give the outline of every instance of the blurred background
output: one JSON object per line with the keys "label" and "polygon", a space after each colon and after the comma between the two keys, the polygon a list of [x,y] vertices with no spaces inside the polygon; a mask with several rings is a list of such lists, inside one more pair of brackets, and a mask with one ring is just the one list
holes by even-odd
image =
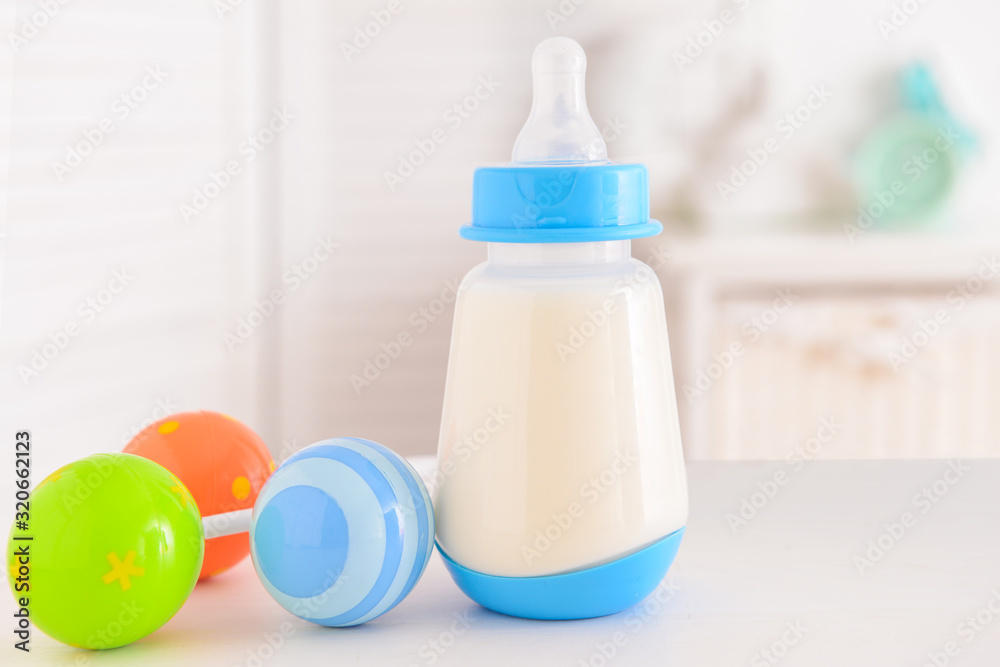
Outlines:
{"label": "blurred background", "polygon": [[1000,455],[1000,252],[1000,48],[995,35],[1000,5],[985,1],[676,0],[367,0],[362,2],[9,0],[0,8],[0,202],[4,215],[0,238],[0,405],[3,433],[32,429],[37,476],[91,452],[119,450],[145,424],[179,410],[212,409],[233,415],[261,433],[278,459],[319,439],[343,434],[370,437],[407,454],[431,454],[436,446],[456,283],[485,256],[485,246],[460,239],[456,230],[469,219],[473,168],[506,161],[531,104],[530,57],[535,43],[554,35],[571,36],[587,50],[589,108],[614,160],[648,164],[653,212],[667,231],[633,244],[633,253],[656,270],[664,286],[686,453],[689,459],[951,457]]}

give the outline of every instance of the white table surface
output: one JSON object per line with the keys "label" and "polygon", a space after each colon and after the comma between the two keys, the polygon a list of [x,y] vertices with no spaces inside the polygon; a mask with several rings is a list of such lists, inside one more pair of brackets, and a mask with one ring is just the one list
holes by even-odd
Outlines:
{"label": "white table surface", "polygon": [[[689,463],[691,514],[686,537],[668,579],[674,590],[664,592],[665,604],[649,604],[606,618],[567,622],[539,622],[505,617],[476,606],[452,583],[437,553],[414,591],[395,610],[363,626],[347,629],[320,628],[291,616],[269,598],[246,560],[231,571],[199,586],[177,616],[153,635],[128,647],[104,652],[81,651],[61,645],[35,631],[30,656],[12,649],[12,596],[3,596],[1,664],[6,665],[396,665],[593,665],[690,665],[699,667],[750,665],[923,666],[935,652],[939,665],[995,667],[1000,664],[1000,460],[964,461],[969,470],[953,484],[937,483],[948,491],[925,512],[912,501],[916,493],[944,477],[948,461],[809,462],[797,472],[787,463]],[[749,523],[734,533],[725,518],[778,469],[788,474],[788,480]],[[916,520],[880,560],[861,574],[853,559],[906,511]],[[791,640],[780,659],[759,653],[776,643],[781,654],[783,638]],[[799,636],[785,630],[798,624]],[[968,625],[979,613],[980,624]]]}

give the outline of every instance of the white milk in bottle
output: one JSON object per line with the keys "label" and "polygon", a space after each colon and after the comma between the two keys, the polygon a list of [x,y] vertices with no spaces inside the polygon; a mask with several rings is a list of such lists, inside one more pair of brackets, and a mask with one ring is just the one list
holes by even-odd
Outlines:
{"label": "white milk in bottle", "polygon": [[647,174],[641,165],[608,163],[604,143],[587,111],[584,95],[585,57],[578,44],[564,37],[540,43],[533,57],[534,100],[529,118],[516,143],[511,165],[476,170],[472,222],[461,230],[464,237],[487,242],[488,260],[467,274],[458,292],[439,444],[436,507],[437,543],[454,578],[473,599],[499,612],[535,618],[580,618],[617,612],[640,600],[658,585],[675,556],[687,517],[687,492],[662,293],[653,270],[631,257],[630,239],[658,234],[662,226],[649,218]]}

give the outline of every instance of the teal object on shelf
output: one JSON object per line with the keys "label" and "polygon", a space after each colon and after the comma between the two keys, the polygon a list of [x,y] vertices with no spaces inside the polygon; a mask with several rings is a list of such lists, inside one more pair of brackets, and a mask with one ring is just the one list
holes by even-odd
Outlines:
{"label": "teal object on shelf", "polygon": [[975,145],[975,138],[946,109],[929,70],[925,65],[917,63],[905,68],[900,77],[904,111],[877,127],[863,144],[857,156],[856,175],[862,205],[870,218],[882,227],[928,219],[938,212],[957,182],[965,157]]}
{"label": "teal object on shelf", "polygon": [[563,574],[531,577],[509,577],[488,575],[470,570],[453,561],[438,543],[438,549],[453,578],[465,594],[484,607],[506,615],[539,620],[570,620],[605,616],[626,610],[651,594],[665,577],[677,554],[685,529],[681,528],[660,540],[634,553],[602,565]]}

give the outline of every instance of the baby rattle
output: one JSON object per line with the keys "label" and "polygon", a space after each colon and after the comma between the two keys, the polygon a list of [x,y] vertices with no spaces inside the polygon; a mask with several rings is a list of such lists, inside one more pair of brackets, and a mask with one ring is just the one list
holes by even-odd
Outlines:
{"label": "baby rattle", "polygon": [[[252,508],[202,517],[193,495],[176,476],[154,461],[129,453],[92,455],[63,467],[44,479],[29,497],[32,520],[28,531],[12,529],[8,545],[8,566],[15,597],[30,597],[31,621],[46,634],[66,644],[91,649],[113,648],[131,643],[158,629],[182,607],[202,572],[206,540],[249,532],[249,546],[254,568],[269,594],[289,612],[320,625],[343,627],[368,622],[393,608],[408,594],[423,573],[433,548],[434,520],[430,498],[418,474],[402,457],[375,442],[353,438],[336,438],[313,444],[287,459],[263,485]],[[19,564],[15,548],[30,543],[30,567]],[[30,591],[16,591],[16,579],[30,572]]]}

